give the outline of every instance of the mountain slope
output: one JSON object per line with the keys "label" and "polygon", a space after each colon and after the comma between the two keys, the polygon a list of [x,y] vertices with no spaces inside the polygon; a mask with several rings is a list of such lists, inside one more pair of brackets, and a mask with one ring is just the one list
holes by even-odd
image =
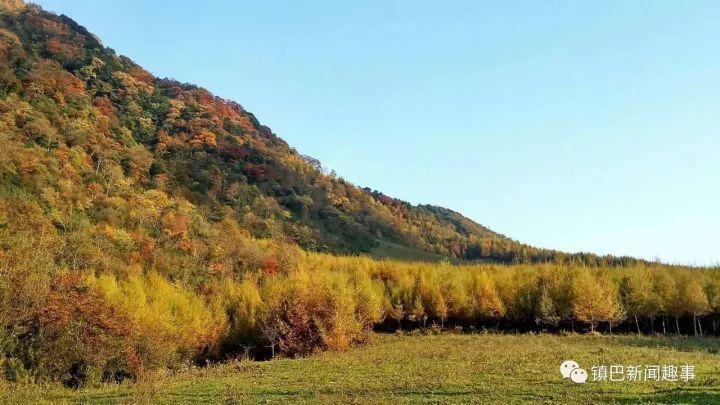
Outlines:
{"label": "mountain slope", "polygon": [[53,228],[64,235],[79,229],[90,234],[96,245],[121,246],[125,255],[143,256],[150,245],[157,249],[169,246],[188,253],[196,243],[207,245],[203,228],[225,223],[255,237],[289,241],[306,249],[351,254],[378,252],[378,247],[393,245],[442,257],[467,260],[486,259],[499,261],[596,260],[592,255],[571,256],[526,246],[488,229],[448,209],[425,205],[415,206],[366,188],[359,188],[324,170],[318,161],[298,153],[237,103],[220,99],[204,89],[172,80],[156,78],[126,57],[119,56],[73,20],[44,11],[35,5],[23,6],[21,0],[3,0],[0,21],[0,189],[7,223],[19,211],[30,210],[52,223]]}

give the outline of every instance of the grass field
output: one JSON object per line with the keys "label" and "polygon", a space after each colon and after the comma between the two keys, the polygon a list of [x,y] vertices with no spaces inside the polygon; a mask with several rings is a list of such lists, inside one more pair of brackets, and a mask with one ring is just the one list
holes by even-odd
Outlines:
{"label": "grass field", "polygon": [[[410,402],[515,402],[534,401],[586,403],[601,401],[626,403],[649,402],[720,403],[720,339],[703,338],[526,334],[520,335],[489,334],[389,335],[374,335],[371,343],[343,353],[321,353],[304,359],[281,359],[264,362],[241,361],[200,369],[181,370],[172,374],[152,376],[134,384],[89,388],[73,391],[58,387],[16,386],[5,388],[1,396],[4,402],[27,403],[31,402],[136,403],[185,403],[218,402],[241,403],[353,402],[357,403]],[[695,366],[695,380],[688,382],[591,382],[575,384],[560,377],[559,365],[565,359],[573,359],[590,372],[591,365],[691,364]]]}

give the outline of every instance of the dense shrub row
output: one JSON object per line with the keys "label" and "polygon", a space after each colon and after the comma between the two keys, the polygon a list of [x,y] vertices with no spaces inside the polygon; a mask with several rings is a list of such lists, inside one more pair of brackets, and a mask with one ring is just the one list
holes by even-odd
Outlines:
{"label": "dense shrub row", "polygon": [[341,350],[361,341],[382,316],[382,289],[367,274],[342,272],[298,266],[288,269],[277,261],[273,271],[248,272],[238,278],[222,277],[205,280],[195,288],[180,282],[173,282],[160,274],[131,268],[123,275],[54,269],[51,262],[40,263],[51,270],[43,276],[33,268],[41,259],[27,250],[21,257],[7,254],[1,259],[0,269],[5,277],[0,280],[0,290],[3,300],[0,310],[0,348],[2,355],[0,361],[6,378],[12,380],[60,380],[70,386],[78,386],[88,381],[119,381],[137,376],[149,369],[172,368],[194,362],[216,361],[236,356],[270,357],[281,353],[288,356],[303,355],[319,349]]}
{"label": "dense shrub row", "polygon": [[[720,313],[720,271],[663,267],[610,268],[602,269],[550,265],[532,266],[421,264],[305,253],[288,248],[295,260],[275,260],[271,267],[235,275],[208,278],[195,286],[170,279],[161,274],[130,266],[124,274],[85,272],[57,268],[45,250],[8,250],[0,260],[3,277],[0,281],[3,364],[6,379],[60,380],[73,387],[89,381],[119,381],[140,375],[144,370],[175,367],[192,362],[220,361],[237,355],[264,358],[280,354],[289,356],[304,355],[321,349],[342,350],[363,340],[373,327],[390,329],[436,325],[440,327],[532,329],[557,328],[593,331],[599,325],[612,332],[612,327],[641,332],[714,333]],[[44,266],[52,271],[38,273],[36,266]]]}
{"label": "dense shrub row", "polygon": [[611,332],[617,327],[642,333],[670,332],[702,334],[704,330],[717,333],[717,322],[720,318],[720,271],[713,269],[686,268],[657,265],[599,268],[556,265],[479,265],[457,266],[446,264],[414,264],[356,258],[310,255],[306,258],[315,268],[348,269],[361,269],[375,282],[381,282],[383,291],[383,319],[385,324],[424,326],[431,322],[444,326],[448,324],[472,328],[489,327],[519,330],[538,329],[562,329],[575,330],[576,326],[592,332],[598,327]]}

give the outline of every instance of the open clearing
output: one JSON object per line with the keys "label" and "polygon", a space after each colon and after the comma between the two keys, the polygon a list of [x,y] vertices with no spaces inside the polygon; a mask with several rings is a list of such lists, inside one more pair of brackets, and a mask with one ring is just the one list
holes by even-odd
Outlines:
{"label": "open clearing", "polygon": [[[2,396],[3,402],[161,403],[193,402],[267,403],[332,402],[380,403],[385,402],[513,402],[536,401],[585,403],[600,401],[609,402],[651,402],[720,403],[720,339],[672,337],[526,334],[473,334],[403,335],[375,334],[371,343],[343,353],[321,353],[304,359],[280,359],[264,362],[244,361],[200,369],[181,370],[167,376],[157,375],[137,383],[90,388],[74,391],[58,387],[17,386],[5,387]],[[687,382],[593,382],[590,367],[594,365],[695,365],[695,379]],[[591,374],[587,384],[575,384],[560,377],[559,365],[565,359],[574,359]]]}

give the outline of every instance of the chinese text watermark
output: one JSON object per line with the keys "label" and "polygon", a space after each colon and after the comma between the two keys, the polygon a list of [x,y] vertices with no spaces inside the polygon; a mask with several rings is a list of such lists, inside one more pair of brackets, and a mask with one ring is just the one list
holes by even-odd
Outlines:
{"label": "chinese text watermark", "polygon": [[589,378],[591,381],[600,382],[606,381],[613,382],[659,382],[663,381],[670,382],[687,382],[695,379],[695,366],[690,364],[678,365],[593,365],[590,369],[590,373],[580,367],[578,363],[572,360],[567,360],[561,364],[560,369],[563,378],[569,378],[576,383],[585,383]]}

